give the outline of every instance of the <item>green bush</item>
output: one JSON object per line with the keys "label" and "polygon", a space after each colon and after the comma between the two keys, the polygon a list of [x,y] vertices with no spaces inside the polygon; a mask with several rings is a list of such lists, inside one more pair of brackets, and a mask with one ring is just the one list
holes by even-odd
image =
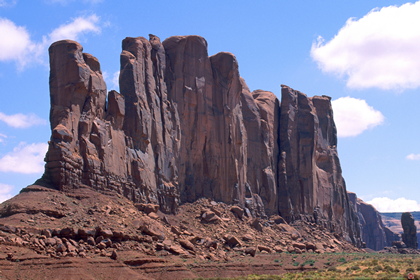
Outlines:
{"label": "green bush", "polygon": [[330,271],[335,272],[339,270],[335,267],[331,267],[326,270],[328,271]]}
{"label": "green bush", "polygon": [[373,271],[378,272],[383,270],[383,268],[379,265],[375,265],[377,266],[373,267]]}
{"label": "green bush", "polygon": [[372,269],[371,268],[367,268],[363,270],[363,273],[373,274],[374,273]]}
{"label": "green bush", "polygon": [[307,265],[313,266],[315,262],[315,260],[309,259],[310,260],[306,260],[302,265],[302,266]]}

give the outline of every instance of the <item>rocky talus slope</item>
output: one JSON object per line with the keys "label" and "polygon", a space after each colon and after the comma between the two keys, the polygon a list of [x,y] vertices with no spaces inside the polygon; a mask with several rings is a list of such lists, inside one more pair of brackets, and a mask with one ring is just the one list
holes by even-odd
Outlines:
{"label": "rocky talus slope", "polygon": [[0,209],[0,270],[4,279],[43,279],[47,277],[55,279],[168,279],[178,279],[221,276],[233,276],[256,273],[269,273],[277,274],[296,269],[292,264],[283,266],[273,261],[302,253],[347,252],[359,251],[354,246],[331,233],[322,226],[300,220],[288,225],[281,216],[272,216],[268,219],[248,217],[241,207],[203,198],[191,203],[185,203],[178,207],[177,214],[165,214],[159,210],[159,205],[135,203],[118,194],[101,194],[89,187],[78,188],[70,193],[33,185],[28,187],[20,194],[4,203]]}

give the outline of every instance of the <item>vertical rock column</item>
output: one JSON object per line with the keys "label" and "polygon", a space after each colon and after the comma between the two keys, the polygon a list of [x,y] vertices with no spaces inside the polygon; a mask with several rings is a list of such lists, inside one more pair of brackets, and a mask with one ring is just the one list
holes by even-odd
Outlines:
{"label": "vertical rock column", "polygon": [[258,201],[261,201],[263,210],[268,214],[278,214],[278,176],[277,172],[278,168],[279,152],[278,148],[279,124],[280,108],[279,101],[273,93],[265,91],[259,90],[250,93],[245,84],[242,94],[242,112],[248,138],[247,151],[248,160],[247,161],[247,181],[246,196],[247,201],[253,198],[254,204],[258,205]]}
{"label": "vertical rock column", "polygon": [[123,129],[127,138],[127,148],[129,167],[128,175],[132,177],[135,187],[131,189],[133,200],[147,200],[151,202],[159,202],[163,211],[168,212],[174,212],[178,204],[177,173],[174,157],[177,149],[177,131],[180,127],[177,123],[177,114],[167,99],[166,85],[164,81],[165,63],[165,53],[158,37],[151,35],[151,43],[146,39],[142,37],[124,39],[122,44],[120,82],[120,90],[125,99],[125,108],[126,112],[123,125]]}
{"label": "vertical rock column", "polygon": [[246,152],[247,138],[242,116],[240,98],[241,100],[242,85],[240,80],[236,58],[231,53],[220,53],[208,58],[207,43],[201,36],[177,36],[166,39],[163,43],[167,57],[166,74],[165,78],[168,89],[168,98],[174,105],[179,113],[180,127],[180,153],[177,159],[179,170],[179,182],[182,201],[191,202],[201,197],[207,197],[228,203],[236,203],[244,205],[246,174]]}
{"label": "vertical rock column", "polygon": [[101,151],[101,144],[96,134],[91,135],[91,131],[98,132],[98,125],[97,121],[104,117],[106,96],[106,86],[103,80],[98,61],[91,55],[82,53],[83,47],[75,41],[66,40],[53,43],[49,49],[50,59],[50,94],[51,102],[50,119],[52,134],[46,159],[45,173],[39,183],[62,190],[67,190],[84,183],[89,184],[89,181],[102,181],[100,162]]}
{"label": "vertical rock column", "polygon": [[192,202],[201,197],[212,197],[212,188],[214,185],[214,180],[209,175],[205,164],[210,156],[206,144],[212,129],[208,119],[211,114],[211,108],[213,84],[212,70],[209,58],[207,52],[207,43],[202,37],[196,36],[176,36],[166,39],[163,43],[166,54],[166,66],[165,79],[168,90],[168,100],[173,103],[178,113],[179,119],[179,130],[180,132],[178,140],[179,150],[176,157],[176,165],[178,168],[178,177],[181,199],[184,202]]}
{"label": "vertical rock column", "polygon": [[242,90],[242,84],[240,79],[237,60],[233,54],[222,52],[210,57],[210,60],[213,72],[213,79],[214,83],[212,101],[212,114],[211,118],[213,128],[208,140],[208,147],[213,159],[209,160],[207,166],[210,175],[213,179],[215,184],[213,194],[216,199],[230,203],[237,203],[244,206],[245,198],[245,183],[247,179],[247,134],[244,125],[240,102]]}
{"label": "vertical rock column", "polygon": [[356,244],[360,243],[360,231],[356,214],[350,206],[344,180],[342,176],[336,148],[337,140],[335,126],[333,120],[330,98],[325,96],[309,98],[304,94],[282,85],[282,95],[280,125],[280,148],[281,156],[279,166],[279,213],[288,220],[307,219],[323,225],[331,231],[343,236],[348,240]]}

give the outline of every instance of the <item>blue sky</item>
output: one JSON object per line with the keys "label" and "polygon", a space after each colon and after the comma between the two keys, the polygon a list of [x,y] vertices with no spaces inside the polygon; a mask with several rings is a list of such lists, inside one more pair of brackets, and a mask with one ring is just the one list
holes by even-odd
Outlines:
{"label": "blue sky", "polygon": [[259,89],[269,90],[279,96],[281,83],[310,95],[331,95],[339,137],[338,149],[347,189],[375,206],[381,211],[420,211],[419,175],[420,171],[420,29],[420,2],[376,0],[331,1],[327,0],[267,1],[165,1],[55,0],[0,0],[0,202],[12,196],[41,176],[43,171],[43,160],[50,134],[49,122],[48,47],[52,42],[62,39],[75,39],[84,46],[84,51],[90,53],[99,59],[109,90],[118,88],[115,81],[118,74],[121,41],[126,37],[148,36],[149,32],[163,39],[175,35],[200,35],[207,39],[210,56],[223,50],[235,54],[238,60],[240,73],[252,90]]}

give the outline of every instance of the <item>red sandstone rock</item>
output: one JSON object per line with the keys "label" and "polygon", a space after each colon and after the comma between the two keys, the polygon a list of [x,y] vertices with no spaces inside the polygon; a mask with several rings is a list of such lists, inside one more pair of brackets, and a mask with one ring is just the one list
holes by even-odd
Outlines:
{"label": "red sandstone rock", "polygon": [[360,241],[356,215],[349,204],[336,150],[336,131],[332,116],[330,98],[324,96],[309,98],[304,94],[283,86],[281,104],[273,93],[260,90],[251,93],[240,75],[236,58],[231,53],[221,53],[208,57],[207,42],[200,36],[177,36],[168,38],[162,44],[157,36],[151,34],[148,40],[142,37],[124,39],[122,44],[120,82],[121,93],[112,90],[108,95],[97,58],[83,52],[80,44],[69,40],[53,43],[50,48],[51,139],[46,157],[45,173],[37,184],[69,192],[84,185],[102,192],[113,192],[124,196],[137,203],[159,205],[160,210],[166,213],[175,213],[180,203],[191,202],[203,197],[240,206],[246,216],[264,217],[268,214],[279,214],[288,221],[303,219],[322,225],[358,245]]}

